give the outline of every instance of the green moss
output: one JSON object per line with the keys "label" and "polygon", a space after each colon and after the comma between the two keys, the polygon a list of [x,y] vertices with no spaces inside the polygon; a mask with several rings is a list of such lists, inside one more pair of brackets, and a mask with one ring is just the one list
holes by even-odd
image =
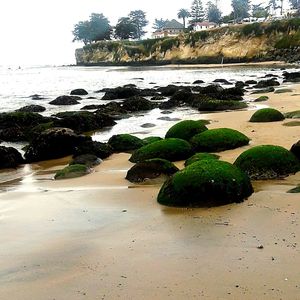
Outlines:
{"label": "green moss", "polygon": [[71,165],[85,165],[90,168],[91,168],[98,165],[102,162],[101,159],[96,156],[92,154],[82,154],[84,155],[77,156],[68,164]]}
{"label": "green moss", "polygon": [[120,152],[125,151],[129,151],[137,149],[143,146],[144,144],[142,140],[132,135],[128,134],[118,134],[120,135],[115,135],[110,138],[108,142],[108,144],[112,147],[114,151]]}
{"label": "green moss", "polygon": [[298,31],[295,33],[287,34],[285,35],[275,43],[275,48],[280,49],[287,49],[300,46],[300,31]]}
{"label": "green moss", "polygon": [[292,121],[290,122],[284,123],[283,126],[293,127],[298,126],[300,126],[300,121]]}
{"label": "green moss", "polygon": [[74,165],[68,166],[61,170],[56,173],[54,178],[57,180],[63,179],[67,179],[79,177],[83,176],[89,173],[90,171],[90,169],[85,165],[76,164]]}
{"label": "green moss", "polygon": [[298,186],[288,191],[287,193],[300,193],[300,186]]}
{"label": "green moss", "polygon": [[161,137],[157,137],[153,136],[155,137],[149,137],[145,138],[142,140],[144,143],[144,145],[147,145],[152,143],[155,142],[162,140],[162,139]]}
{"label": "green moss", "polygon": [[174,47],[178,47],[180,43],[179,42],[178,38],[176,37],[174,38],[167,38],[161,41],[160,48],[161,46],[161,52],[165,52],[164,53],[168,51],[169,50],[170,50]]}
{"label": "green moss", "polygon": [[232,110],[243,109],[248,107],[248,105],[244,102],[235,101],[231,100],[206,100],[204,101],[198,102],[196,106],[199,110],[200,111],[217,111]]}
{"label": "green moss", "polygon": [[183,160],[189,157],[192,153],[192,149],[190,144],[186,140],[178,139],[171,138],[159,141],[146,145],[141,148],[136,150],[132,155],[130,159],[131,162],[139,162],[154,158],[159,158],[166,159],[170,161],[176,161]]}
{"label": "green moss", "polygon": [[207,153],[197,153],[191,157],[190,158],[186,160],[185,165],[186,167],[198,161],[210,159],[218,160],[219,158],[219,156],[215,154]]}
{"label": "green moss", "polygon": [[258,98],[253,101],[255,102],[263,102],[269,100],[269,97],[267,96],[262,96],[258,97]]}
{"label": "green moss", "polygon": [[295,156],[291,152],[284,148],[279,146],[267,145],[263,145],[254,147],[242,153],[237,159],[234,164],[238,167],[244,171],[253,179],[270,179],[284,177],[290,174],[295,173],[300,170],[300,166],[299,162]]}
{"label": "green moss", "polygon": [[29,140],[33,140],[33,139],[44,131],[53,127],[55,127],[54,126],[53,122],[50,122],[46,123],[40,124],[32,128],[27,135]]}
{"label": "green moss", "polygon": [[173,163],[167,160],[163,159],[156,158],[154,159],[146,160],[135,165],[129,170],[126,176],[126,179],[132,182],[133,182],[137,183],[142,182],[148,179],[153,179],[159,177],[162,175],[170,176],[180,170],[173,164]]}
{"label": "green moss", "polygon": [[194,136],[197,134],[202,132],[208,130],[201,120],[197,121],[190,120],[186,120],[178,123],[171,127],[167,132],[165,136],[165,138],[178,138],[183,139],[188,141]]}
{"label": "green moss", "polygon": [[187,207],[207,207],[223,205],[237,202],[241,202],[253,193],[253,189],[250,180],[246,174],[231,164],[226,162],[215,160],[204,160],[194,163],[174,175],[162,186],[157,199],[159,203],[170,206]]}
{"label": "green moss", "polygon": [[284,114],[285,118],[289,118],[293,119],[300,118],[300,110],[295,111],[289,112]]}
{"label": "green moss", "polygon": [[284,115],[282,113],[275,109],[271,108],[263,108],[265,109],[261,109],[255,112],[250,119],[250,122],[272,122],[281,121],[285,119]]}
{"label": "green moss", "polygon": [[249,138],[243,134],[238,131],[232,129],[226,128],[221,128],[217,129],[208,130],[195,136],[191,139],[191,143],[195,151],[202,152],[218,152],[226,150],[233,149],[249,144]]}

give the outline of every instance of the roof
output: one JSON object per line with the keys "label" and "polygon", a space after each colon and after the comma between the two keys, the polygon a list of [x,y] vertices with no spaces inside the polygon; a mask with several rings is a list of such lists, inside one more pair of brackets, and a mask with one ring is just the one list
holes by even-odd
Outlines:
{"label": "roof", "polygon": [[184,29],[184,28],[183,24],[182,24],[176,20],[174,19],[170,20],[172,21],[166,21],[165,26],[164,24],[163,30],[166,29]]}
{"label": "roof", "polygon": [[197,22],[192,25],[196,26],[198,25],[199,26],[216,26],[217,24],[213,22],[203,21],[205,22]]}

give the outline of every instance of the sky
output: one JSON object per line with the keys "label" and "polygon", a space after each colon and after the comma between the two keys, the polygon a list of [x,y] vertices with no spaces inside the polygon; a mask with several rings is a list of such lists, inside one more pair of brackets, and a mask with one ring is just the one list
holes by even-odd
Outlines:
{"label": "sky", "polygon": [[[150,25],[148,26],[150,30],[153,22],[155,18],[173,19],[177,17],[177,13],[180,8],[190,8],[192,0],[164,0],[160,1],[154,0],[149,1],[133,0],[27,0],[1,0],[0,5],[0,36],[1,40],[0,51],[0,65],[52,65],[75,64],[74,50],[81,47],[82,43],[72,43],[73,36],[72,32],[74,25],[80,21],[88,19],[91,13],[103,13],[110,21],[111,25],[115,25],[119,18],[127,15],[132,10],[140,9],[146,12]],[[230,13],[231,9],[230,4],[232,0],[219,0],[220,9],[226,14]],[[253,0],[252,3],[264,2],[268,0]],[[204,3],[208,2],[203,0]]]}

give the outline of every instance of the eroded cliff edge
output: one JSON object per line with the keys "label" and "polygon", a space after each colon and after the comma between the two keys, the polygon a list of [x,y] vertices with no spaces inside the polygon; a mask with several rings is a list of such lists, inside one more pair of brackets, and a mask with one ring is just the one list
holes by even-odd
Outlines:
{"label": "eroded cliff edge", "polygon": [[149,65],[160,65],[172,63],[221,63],[240,62],[282,60],[293,62],[300,60],[300,18],[268,23],[258,23],[219,28],[207,31],[183,34],[177,37],[160,39],[151,39],[139,41],[103,41],[88,45],[76,50],[76,59],[77,65]]}

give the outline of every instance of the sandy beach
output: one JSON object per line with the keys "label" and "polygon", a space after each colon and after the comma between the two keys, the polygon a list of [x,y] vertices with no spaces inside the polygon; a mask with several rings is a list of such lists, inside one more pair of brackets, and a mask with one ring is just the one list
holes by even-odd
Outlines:
{"label": "sandy beach", "polygon": [[[283,180],[254,182],[255,193],[244,203],[206,209],[183,209],[163,207],[155,201],[160,185],[133,185],[124,179],[127,171],[133,164],[128,161],[129,154],[121,153],[112,156],[95,169],[93,173],[81,178],[56,182],[52,180],[54,171],[66,164],[68,159],[46,162],[38,166],[31,166],[35,173],[22,178],[17,182],[3,184],[8,190],[0,193],[0,299],[28,300],[43,299],[51,300],[80,299],[280,299],[299,299],[300,291],[299,253],[300,241],[299,227],[300,221],[300,195],[285,193],[300,183],[300,172]],[[240,153],[255,145],[268,144],[280,145],[289,149],[300,137],[300,128],[283,126],[288,120],[272,123],[248,123],[253,110],[202,115],[198,118],[211,120],[210,128],[228,127],[239,130],[251,138],[251,145],[221,153],[221,158],[232,163]],[[300,85],[295,85],[293,93],[269,94],[270,100],[264,104],[284,112],[300,109]],[[183,163],[178,161],[177,166],[182,167]]]}

